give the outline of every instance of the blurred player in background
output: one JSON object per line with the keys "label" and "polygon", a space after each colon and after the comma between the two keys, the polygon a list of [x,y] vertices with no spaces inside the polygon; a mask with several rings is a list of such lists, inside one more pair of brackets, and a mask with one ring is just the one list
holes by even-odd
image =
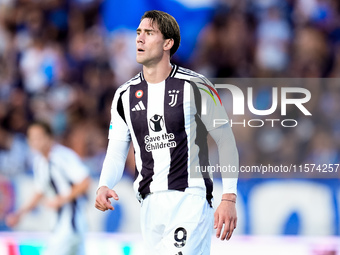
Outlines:
{"label": "blurred player in background", "polygon": [[[141,205],[141,227],[146,246],[146,254],[182,254],[209,255],[213,225],[217,230],[216,236],[229,240],[236,226],[237,218],[235,205],[237,178],[223,178],[223,197],[214,215],[212,207],[212,195],[213,185],[211,176],[190,179],[190,167],[209,166],[207,140],[207,133],[211,135],[216,142],[219,150],[220,164],[238,167],[238,154],[233,134],[228,123],[214,127],[213,119],[229,119],[222,104],[215,105],[213,99],[207,99],[208,114],[201,114],[201,97],[205,92],[199,88],[211,90],[213,85],[202,75],[172,64],[170,59],[180,45],[180,31],[176,20],[168,14],[160,11],[149,11],[144,14],[137,30],[136,44],[137,48],[137,62],[143,65],[143,71],[116,90],[112,105],[108,147],[97,191],[96,208],[103,211],[113,208],[108,198],[119,199],[113,188],[121,178],[130,142],[132,140],[135,152],[136,176],[134,187]],[[193,84],[189,81],[194,78],[199,79],[199,84]],[[189,101],[195,101],[194,105]]]}
{"label": "blurred player in background", "polygon": [[89,174],[87,169],[75,152],[59,144],[54,141],[51,127],[46,122],[34,122],[28,129],[28,141],[31,148],[34,152],[33,165],[35,188],[35,193],[29,202],[17,211],[7,216],[6,223],[11,227],[17,224],[22,216],[35,208],[48,192],[51,187],[54,192],[55,196],[46,200],[44,204],[56,210],[58,214],[58,220],[54,230],[53,235],[47,247],[45,254],[52,255],[80,255],[85,254],[84,243],[84,234],[86,230],[86,224],[84,212],[85,198],[90,182]]}

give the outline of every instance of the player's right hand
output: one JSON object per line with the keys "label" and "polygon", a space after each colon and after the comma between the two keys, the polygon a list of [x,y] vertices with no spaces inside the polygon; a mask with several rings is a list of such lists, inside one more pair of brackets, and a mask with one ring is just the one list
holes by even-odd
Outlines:
{"label": "player's right hand", "polygon": [[109,198],[112,198],[116,200],[119,200],[119,198],[115,191],[111,189],[110,189],[106,186],[101,186],[97,191],[97,195],[96,199],[95,206],[98,210],[105,211],[111,209],[109,210],[114,210],[114,207],[112,206],[110,201]]}
{"label": "player's right hand", "polygon": [[12,227],[13,227],[18,224],[18,223],[20,219],[20,215],[16,213],[12,213],[8,215],[7,215],[5,219],[5,222],[7,226]]}

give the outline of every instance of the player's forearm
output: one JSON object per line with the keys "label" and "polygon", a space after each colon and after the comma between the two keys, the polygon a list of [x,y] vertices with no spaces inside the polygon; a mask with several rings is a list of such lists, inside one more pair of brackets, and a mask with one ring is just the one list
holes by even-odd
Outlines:
{"label": "player's forearm", "polygon": [[29,202],[26,204],[15,213],[19,215],[20,216],[21,216],[33,210],[38,204],[43,197],[43,193],[38,192],[40,193],[35,193]]}
{"label": "player's forearm", "polygon": [[226,131],[228,132],[226,141],[222,142],[219,146],[219,154],[220,162],[221,166],[226,166],[230,171],[225,172],[223,170],[221,174],[222,178],[223,190],[223,194],[228,194],[232,193],[236,195],[237,193],[238,170],[239,168],[239,156],[236,145],[235,140],[230,127]]}
{"label": "player's forearm", "polygon": [[105,159],[103,165],[100,177],[98,188],[105,186],[112,188],[118,183],[121,178],[123,174],[126,159],[128,152],[129,146],[129,142],[110,139],[109,142]]}
{"label": "player's forearm", "polygon": [[219,154],[219,162],[222,169],[226,169],[226,171],[221,171],[222,182],[223,186],[223,194],[237,194],[237,186],[239,163],[239,157],[234,136],[231,129],[229,125],[224,125],[220,127],[211,131],[210,130],[210,134],[215,141],[217,145]]}
{"label": "player's forearm", "polygon": [[65,198],[65,202],[69,202],[74,200],[80,196],[86,193],[89,187],[90,183],[90,177],[87,177],[81,182],[77,184],[73,185],[73,186],[70,193]]}
{"label": "player's forearm", "polygon": [[222,176],[223,193],[224,194],[232,194],[237,195],[237,183],[238,179],[237,178],[223,177]]}

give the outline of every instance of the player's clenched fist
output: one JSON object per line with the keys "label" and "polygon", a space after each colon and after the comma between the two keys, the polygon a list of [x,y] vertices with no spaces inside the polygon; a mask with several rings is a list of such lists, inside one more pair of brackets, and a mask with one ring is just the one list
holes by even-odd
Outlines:
{"label": "player's clenched fist", "polygon": [[102,211],[105,211],[109,209],[112,210],[114,210],[114,208],[111,204],[110,200],[108,199],[112,198],[116,200],[119,200],[119,198],[115,191],[111,189],[110,189],[106,186],[101,186],[97,191],[97,195],[95,205],[96,208]]}

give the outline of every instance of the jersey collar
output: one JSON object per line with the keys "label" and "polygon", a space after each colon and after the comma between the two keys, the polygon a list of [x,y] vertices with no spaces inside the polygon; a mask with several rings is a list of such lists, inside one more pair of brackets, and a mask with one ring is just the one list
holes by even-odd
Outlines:
{"label": "jersey collar", "polygon": [[[172,68],[172,69],[168,77],[167,76],[167,80],[169,77],[174,77],[175,73],[177,72],[178,66],[174,64],[171,64]],[[145,80],[143,72],[143,69],[140,73],[140,77],[142,81]]]}

